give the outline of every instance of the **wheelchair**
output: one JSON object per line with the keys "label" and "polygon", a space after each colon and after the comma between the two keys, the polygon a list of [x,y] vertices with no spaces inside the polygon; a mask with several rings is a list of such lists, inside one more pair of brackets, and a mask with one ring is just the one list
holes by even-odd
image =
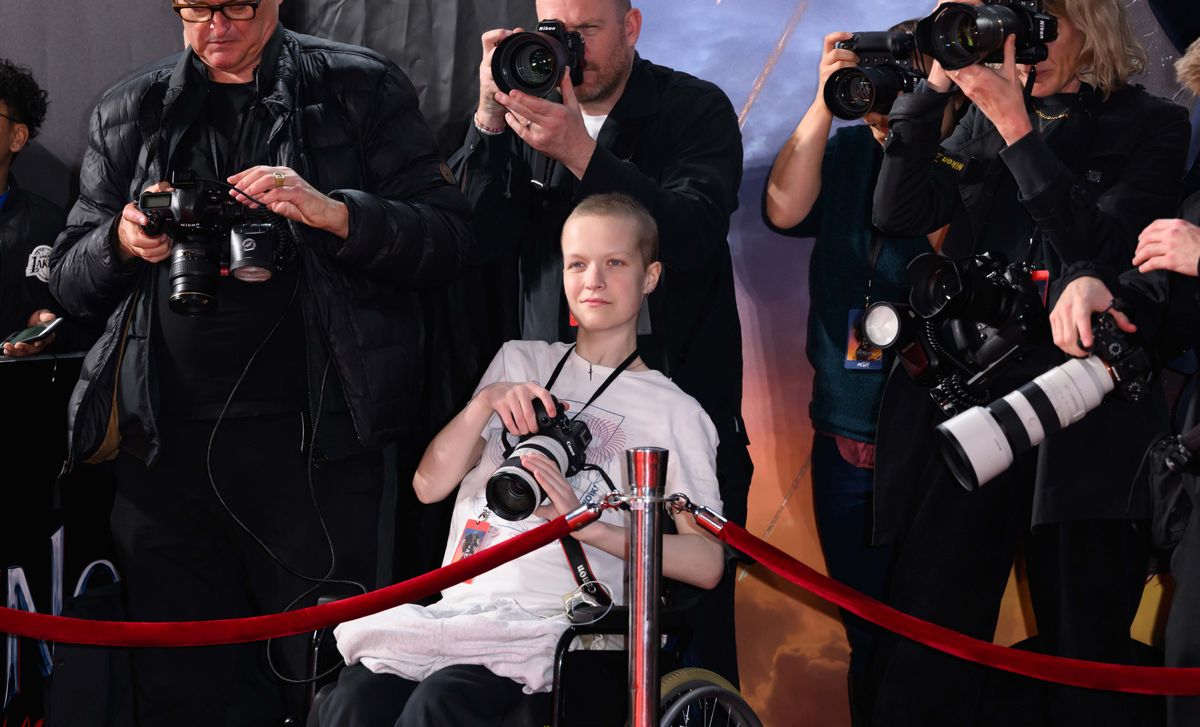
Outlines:
{"label": "wheelchair", "polygon": [[[628,724],[628,653],[623,649],[592,650],[570,648],[582,639],[601,636],[624,636],[628,631],[629,610],[622,605],[596,616],[594,621],[570,625],[560,638],[556,648],[552,692],[524,696],[499,722],[499,727],[617,727]],[[661,727],[685,727],[717,725],[743,727],[761,727],[761,722],[733,685],[717,674],[705,669],[682,666],[682,655],[687,646],[688,635],[678,612],[665,611],[661,620],[665,643],[658,659],[664,673],[660,680]],[[314,633],[312,663],[315,677],[328,634]],[[332,682],[312,691],[310,713],[314,712],[335,686]]]}

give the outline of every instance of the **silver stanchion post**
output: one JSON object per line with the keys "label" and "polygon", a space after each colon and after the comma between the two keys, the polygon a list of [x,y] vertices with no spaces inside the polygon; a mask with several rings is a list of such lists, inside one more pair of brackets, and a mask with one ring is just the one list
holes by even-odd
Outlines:
{"label": "silver stanchion post", "polygon": [[662,495],[667,472],[668,450],[660,448],[635,448],[626,450],[628,481],[632,491],[629,503],[632,515],[629,533],[629,603],[629,679],[632,723],[633,727],[652,727],[658,724],[659,699],[658,656],[661,642],[658,616],[662,550],[662,535],[660,518],[663,511]]}

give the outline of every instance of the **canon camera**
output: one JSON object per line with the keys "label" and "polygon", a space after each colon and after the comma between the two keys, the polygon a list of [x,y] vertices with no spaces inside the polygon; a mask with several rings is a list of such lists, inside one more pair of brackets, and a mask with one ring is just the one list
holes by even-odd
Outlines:
{"label": "canon camera", "polygon": [[545,494],[533,475],[521,462],[521,456],[533,452],[539,452],[555,463],[564,477],[572,477],[586,466],[586,450],[592,439],[590,430],[585,422],[568,418],[558,400],[552,397],[556,413],[552,418],[540,399],[534,399],[532,403],[538,429],[535,433],[521,437],[517,444],[506,453],[506,458],[487,482],[485,495],[488,507],[499,517],[512,521],[522,520],[530,516],[545,499]]}

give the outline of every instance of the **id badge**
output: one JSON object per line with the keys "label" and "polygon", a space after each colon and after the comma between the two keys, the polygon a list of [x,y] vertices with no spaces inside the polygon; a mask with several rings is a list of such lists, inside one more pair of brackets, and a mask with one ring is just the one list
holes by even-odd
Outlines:
{"label": "id badge", "polygon": [[[474,555],[481,547],[484,539],[491,525],[484,519],[469,519],[460,538],[451,562],[455,562]],[[472,583],[473,579],[467,579],[465,583]]]}
{"label": "id badge", "polygon": [[862,333],[862,320],[864,313],[864,309],[851,309],[848,316],[846,353],[844,363],[844,368],[854,370],[874,371],[883,369],[883,350],[866,341]]}

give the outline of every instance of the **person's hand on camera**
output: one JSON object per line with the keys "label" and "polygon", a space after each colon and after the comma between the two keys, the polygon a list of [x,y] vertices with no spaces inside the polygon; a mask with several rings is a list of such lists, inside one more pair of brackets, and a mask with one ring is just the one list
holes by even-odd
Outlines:
{"label": "person's hand on camera", "polygon": [[1093,344],[1092,317],[1094,313],[1107,312],[1112,316],[1119,329],[1127,333],[1136,332],[1137,328],[1124,313],[1114,308],[1114,297],[1102,281],[1093,277],[1084,276],[1071,281],[1064,289],[1050,314],[1050,321],[1054,343],[1067,354],[1076,357],[1087,357]]}
{"label": "person's hand on camera", "polygon": [[[20,357],[40,354],[51,346],[55,339],[55,334],[51,333],[47,338],[34,342],[4,343],[2,349],[3,356]],[[59,316],[47,309],[40,309],[31,314],[27,322],[27,327],[48,323]]]}
{"label": "person's hand on camera", "polygon": [[479,72],[480,80],[480,96],[475,118],[476,123],[488,129],[501,130],[505,127],[506,110],[496,99],[496,95],[500,92],[492,73],[492,60],[497,44],[514,33],[525,32],[519,27],[512,30],[504,29],[490,30],[482,35],[483,54]]}
{"label": "person's hand on camera", "polygon": [[855,52],[847,49],[835,47],[837,43],[849,40],[853,37],[852,33],[841,31],[826,34],[823,43],[823,50],[818,66],[818,85],[814,104],[826,109],[824,98],[824,89],[829,77],[835,72],[841,69],[853,67],[859,63],[859,57]]}
{"label": "person's hand on camera", "polygon": [[1200,227],[1181,219],[1158,219],[1146,227],[1139,236],[1138,243],[1132,263],[1143,273],[1158,270],[1167,270],[1193,277],[1200,276]]}
{"label": "person's hand on camera", "polygon": [[[147,217],[139,208],[137,202],[131,202],[123,208],[117,231],[118,245],[117,252],[123,262],[135,259],[141,259],[151,263],[159,263],[170,255],[171,238],[165,233],[149,237],[144,228],[147,223]],[[160,181],[146,188],[145,192],[171,192],[173,188],[168,182]]]}
{"label": "person's hand on camera", "polygon": [[516,90],[509,94],[498,92],[495,99],[509,110],[504,120],[521,139],[534,149],[560,162],[578,179],[582,179],[596,147],[596,142],[588,135],[580,107],[569,74],[564,74],[560,87],[563,100],[561,104],[532,96]]}
{"label": "person's hand on camera", "polygon": [[[550,392],[535,382],[518,383],[506,382],[496,382],[483,388],[476,397],[479,404],[498,414],[505,428],[510,434],[519,436],[538,432],[538,425],[532,403],[535,398],[540,400],[549,416],[556,416],[557,412]],[[562,402],[562,407],[565,411],[569,406]]]}
{"label": "person's hand on camera", "polygon": [[963,92],[995,126],[1007,145],[1012,145],[1032,130],[1025,104],[1022,81],[1016,66],[1016,35],[1009,35],[1004,42],[1004,61],[1000,70],[978,63],[947,73]]}
{"label": "person's hand on camera", "polygon": [[349,211],[345,204],[329,197],[317,190],[292,169],[287,167],[256,166],[229,177],[226,181],[241,191],[230,190],[229,194],[237,201],[252,209],[258,208],[260,202],[275,214],[313,228],[327,231],[344,240],[349,237]]}
{"label": "person's hand on camera", "polygon": [[[549,520],[571,512],[579,507],[580,502],[573,489],[563,475],[557,464],[540,452],[530,452],[521,454],[521,465],[531,472],[549,500],[549,504],[539,506],[533,513],[537,516]],[[577,537],[583,531],[576,531]]]}

